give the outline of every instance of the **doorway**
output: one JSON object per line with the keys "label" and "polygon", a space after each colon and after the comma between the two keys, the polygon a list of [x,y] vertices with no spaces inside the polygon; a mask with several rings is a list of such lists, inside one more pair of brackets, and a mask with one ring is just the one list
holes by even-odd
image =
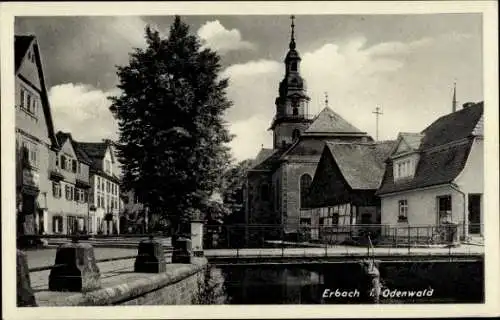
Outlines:
{"label": "doorway", "polygon": [[481,234],[481,194],[468,194],[468,207],[469,213],[468,217],[469,223],[469,234],[474,234],[476,235]]}

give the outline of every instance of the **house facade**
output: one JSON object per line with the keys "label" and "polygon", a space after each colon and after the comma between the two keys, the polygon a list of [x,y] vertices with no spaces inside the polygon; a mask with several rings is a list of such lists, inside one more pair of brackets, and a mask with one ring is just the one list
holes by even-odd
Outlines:
{"label": "house facade", "polygon": [[78,147],[84,152],[91,161],[90,170],[90,190],[89,203],[95,207],[95,211],[91,212],[91,219],[92,229],[92,233],[99,233],[107,234],[120,233],[120,221],[119,217],[120,209],[120,192],[119,165],[116,159],[113,142],[107,139],[102,142],[77,142]]}
{"label": "house facade", "polygon": [[293,23],[289,49],[284,61],[285,67],[285,75],[279,86],[278,96],[275,101],[276,112],[270,128],[273,132],[273,149],[263,148],[256,157],[253,165],[248,171],[246,182],[243,189],[245,208],[245,221],[247,225],[269,224],[284,227],[285,234],[293,236],[298,233],[300,224],[311,224],[311,210],[300,210],[312,182],[325,142],[342,143],[369,142],[374,140],[368,135],[356,128],[327,106],[329,101],[325,101],[326,106],[319,114],[314,117],[308,114],[309,102],[305,82],[300,73],[300,65],[301,59],[296,47],[294,35],[294,25]]}
{"label": "house facade", "polygon": [[79,150],[70,133],[58,132],[56,136],[58,140],[60,148],[57,152],[52,152],[50,156],[50,170],[51,190],[48,200],[49,216],[47,233],[54,234],[69,234],[84,233],[92,229],[90,222],[90,209],[88,201],[90,188],[89,179],[89,169],[91,162],[89,158],[80,150]]}
{"label": "house facade", "polygon": [[51,183],[49,177],[49,160],[52,154],[58,150],[58,144],[55,133],[44,78],[41,55],[37,39],[33,36],[15,36],[15,128],[16,150],[16,194],[17,234],[32,234],[48,232],[47,226],[50,221],[47,201],[51,193]]}
{"label": "house facade", "polygon": [[[484,186],[483,103],[465,103],[463,108],[438,119],[419,134],[399,134],[396,146],[387,162],[387,167],[382,184],[376,195],[381,197],[382,213],[382,224],[406,228],[410,226],[438,226],[450,223],[458,224],[458,232],[461,239],[473,236],[482,236],[484,231],[483,192]],[[413,237],[416,232],[422,233],[424,229],[413,228],[409,232]]]}
{"label": "house facade", "polygon": [[382,141],[384,142],[360,143],[326,143],[312,182],[304,207],[309,209],[311,213],[311,222],[310,239],[334,243],[345,241],[359,230],[353,226],[380,224],[381,220],[380,200],[375,194],[380,185],[385,169],[385,161],[393,147],[395,141]]}

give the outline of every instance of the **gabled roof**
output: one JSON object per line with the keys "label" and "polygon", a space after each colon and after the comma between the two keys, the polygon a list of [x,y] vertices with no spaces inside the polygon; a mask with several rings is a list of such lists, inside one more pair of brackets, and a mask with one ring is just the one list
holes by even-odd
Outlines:
{"label": "gabled roof", "polygon": [[17,72],[20,67],[24,57],[26,54],[31,44],[35,38],[33,35],[16,35],[15,38],[15,72]]}
{"label": "gabled roof", "polygon": [[256,157],[252,162],[253,162],[251,167],[253,168],[254,167],[258,165],[262,162],[268,158],[273,154],[274,150],[269,148],[262,148],[259,152]]}
{"label": "gabled roof", "polygon": [[385,160],[389,155],[395,141],[385,141],[383,142],[370,144],[354,143],[326,143],[326,147],[331,153],[344,178],[351,188],[357,190],[375,190],[379,187],[383,177],[385,168]]}
{"label": "gabled roof", "polygon": [[365,135],[366,133],[361,131],[348,122],[339,115],[329,108],[325,107],[315,118],[312,123],[304,133],[305,134],[319,134],[323,135],[340,134],[352,134]]}
{"label": "gabled roof", "polygon": [[413,150],[418,150],[420,146],[422,139],[424,135],[420,133],[413,133],[404,132],[400,133],[401,137],[408,146]]}
{"label": "gabled roof", "polygon": [[95,158],[100,159],[104,158],[108,145],[106,142],[78,142],[79,147],[91,158]]}
{"label": "gabled roof", "polygon": [[68,138],[69,139],[72,145],[75,152],[76,156],[79,161],[89,165],[92,165],[92,161],[87,155],[81,148],[79,144],[74,140],[73,139],[70,133],[59,131],[56,135],[59,145],[62,146],[65,142]]}
{"label": "gabled roof", "polygon": [[480,103],[473,104],[457,111],[441,117],[435,121],[423,131],[424,137],[422,143],[422,149],[425,149],[441,145],[466,138],[472,135],[473,131],[483,114],[483,102],[478,102]]}
{"label": "gabled roof", "polygon": [[41,100],[49,137],[51,141],[51,147],[55,149],[59,148],[58,142],[56,136],[49,102],[47,92],[39,47],[35,36],[31,35],[15,35],[14,42],[15,68],[15,76],[17,76],[25,56],[26,56],[27,52],[31,45],[33,45],[37,69],[38,71],[38,76],[40,80],[41,92]]}
{"label": "gabled roof", "polygon": [[381,187],[376,193],[379,195],[451,183],[458,176],[465,166],[470,151],[473,143],[473,132],[483,113],[483,103],[481,102],[439,118],[428,127],[422,131],[423,136],[422,142],[418,151],[420,156],[416,170],[413,178],[394,182],[393,171],[393,161],[388,162]]}
{"label": "gabled roof", "polygon": [[262,170],[267,171],[271,171],[273,170],[279,165],[281,156],[286,150],[287,152],[287,148],[283,148],[281,149],[277,149],[275,150],[269,155],[259,163],[257,163],[252,167],[248,170],[251,171],[260,171]]}

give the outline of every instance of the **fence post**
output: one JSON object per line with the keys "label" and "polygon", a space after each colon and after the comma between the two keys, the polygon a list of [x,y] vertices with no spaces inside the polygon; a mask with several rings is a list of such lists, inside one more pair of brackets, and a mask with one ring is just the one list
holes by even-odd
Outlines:
{"label": "fence post", "polygon": [[408,224],[408,254],[410,254],[411,242],[411,228]]}

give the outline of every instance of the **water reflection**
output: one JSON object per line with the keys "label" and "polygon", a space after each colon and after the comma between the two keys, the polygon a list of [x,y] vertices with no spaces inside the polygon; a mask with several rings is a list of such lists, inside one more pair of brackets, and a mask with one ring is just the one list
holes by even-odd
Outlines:
{"label": "water reflection", "polygon": [[[318,264],[312,265],[230,266],[216,267],[214,272],[223,286],[224,290],[224,303],[237,304],[349,304],[372,303],[373,299],[371,295],[371,282],[359,264]],[[381,276],[384,287],[384,294],[381,298],[380,303],[479,303],[484,302],[484,290],[483,263],[383,263],[380,267]]]}

